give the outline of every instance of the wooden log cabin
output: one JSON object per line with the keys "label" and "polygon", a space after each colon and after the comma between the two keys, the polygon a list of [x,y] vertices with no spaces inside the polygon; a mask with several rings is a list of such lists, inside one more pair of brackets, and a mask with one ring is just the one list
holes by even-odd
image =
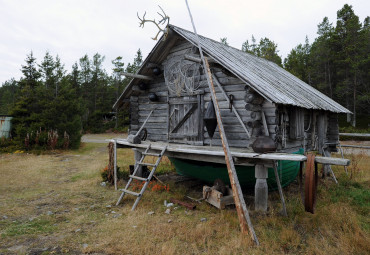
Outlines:
{"label": "wooden log cabin", "polygon": [[[216,91],[216,95],[219,105],[226,135],[236,166],[254,166],[262,159],[303,161],[305,156],[297,155],[307,151],[318,150],[321,155],[328,156],[335,150],[339,139],[338,128],[338,113],[351,113],[339,104],[274,63],[205,37],[199,36],[201,48],[209,61]],[[152,50],[133,79],[123,92],[113,107],[116,109],[129,108],[130,116],[130,134],[136,134],[143,125],[147,132],[146,141],[139,144],[133,144],[125,140],[115,139],[117,146],[135,148],[138,153],[144,151],[147,144],[151,143],[151,150],[158,151],[167,146],[166,152],[180,173],[187,174],[186,168],[192,168],[189,175],[200,173],[198,177],[210,181],[216,177],[208,178],[209,172],[214,172],[227,182],[227,171],[222,172],[220,163],[225,163],[220,136],[217,127],[212,139],[204,123],[211,100],[211,96],[204,71],[202,67],[195,34],[179,27],[169,25],[167,35],[162,37]],[[269,136],[274,142],[278,153],[262,154],[253,152],[251,145],[260,136]],[[284,165],[281,169],[283,187],[296,177],[299,165],[295,164],[291,169],[293,175],[284,181]],[[208,165],[213,167],[205,174],[201,173]],[[193,168],[194,162],[198,162],[201,168]],[[240,179],[243,171],[239,169],[238,175]],[[276,179],[271,176],[271,183]],[[265,162],[265,166],[270,166]]]}

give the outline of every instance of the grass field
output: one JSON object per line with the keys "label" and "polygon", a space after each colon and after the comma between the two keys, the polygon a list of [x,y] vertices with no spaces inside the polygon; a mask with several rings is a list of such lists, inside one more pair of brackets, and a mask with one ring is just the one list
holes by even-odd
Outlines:
{"label": "grass field", "polygon": [[[104,168],[109,160],[106,145],[90,143],[82,145],[81,150],[44,155],[12,154],[0,154],[0,254],[79,254],[83,253],[96,254],[370,254],[370,248],[370,190],[369,157],[363,154],[345,155],[354,163],[349,169],[350,175],[346,175],[342,167],[333,167],[340,184],[336,185],[329,179],[320,181],[315,215],[304,212],[296,182],[284,189],[289,217],[283,217],[279,215],[280,207],[278,192],[269,193],[269,211],[267,215],[258,214],[251,210],[251,218],[261,245],[255,248],[248,236],[241,236],[235,209],[231,208],[221,211],[203,202],[193,211],[188,211],[181,207],[172,210],[170,214],[165,214],[164,200],[173,197],[183,200],[185,195],[198,196],[185,186],[175,186],[170,182],[170,192],[146,192],[136,211],[130,212],[133,199],[125,199],[123,204],[117,207],[114,205],[120,195],[113,188],[101,186],[100,170]],[[119,149],[118,165],[125,170],[129,164],[133,164],[133,152],[127,149]],[[173,171],[169,161],[165,160],[161,165],[160,173]],[[254,199],[248,196],[247,202],[250,206]],[[149,216],[150,211],[156,212]]]}

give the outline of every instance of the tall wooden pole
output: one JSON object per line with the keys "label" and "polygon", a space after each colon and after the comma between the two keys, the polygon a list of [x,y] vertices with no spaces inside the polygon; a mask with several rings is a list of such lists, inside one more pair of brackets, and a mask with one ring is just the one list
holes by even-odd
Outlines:
{"label": "tall wooden pole", "polygon": [[248,233],[248,228],[251,235],[252,240],[259,246],[259,243],[256,235],[251,221],[249,215],[238,179],[233,160],[232,156],[229,149],[229,145],[225,134],[219,107],[214,86],[213,83],[212,76],[207,59],[203,55],[202,49],[200,43],[200,42],[194,23],[187,0],[185,0],[191,20],[196,37],[198,42],[198,46],[203,64],[204,68],[207,73],[206,77],[207,77],[208,84],[211,94],[212,100],[214,104],[218,125],[220,135],[223,147],[225,154],[225,160],[227,165],[229,177],[233,192],[233,195],[236,207],[240,225],[241,229],[243,233]]}

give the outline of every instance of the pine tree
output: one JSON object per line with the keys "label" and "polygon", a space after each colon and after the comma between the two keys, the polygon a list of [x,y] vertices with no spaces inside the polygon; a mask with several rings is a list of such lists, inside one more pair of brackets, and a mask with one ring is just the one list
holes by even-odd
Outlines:
{"label": "pine tree", "polygon": [[309,84],[311,84],[311,73],[310,75],[311,66],[309,58],[310,54],[310,45],[307,36],[306,37],[305,43],[304,45],[300,44],[293,49],[291,51],[288,55],[286,59],[284,61],[284,68],[302,80]]}
{"label": "pine tree", "polygon": [[[124,73],[124,63],[122,62],[122,58],[123,57],[119,56],[114,60],[112,62],[113,66],[114,64],[113,72],[113,76],[114,84],[116,88],[116,95],[115,100],[117,101],[119,97],[120,93],[123,89],[122,74],[123,71]],[[115,116],[115,126],[116,130],[118,128],[119,118],[119,113],[118,115],[119,109],[116,109]]]}
{"label": "pine tree", "polygon": [[242,51],[252,54],[259,57],[264,58],[273,62],[279,65],[280,66],[282,66],[282,60],[280,56],[278,54],[277,44],[272,41],[266,37],[261,39],[258,45],[256,44],[256,40],[252,34],[251,45],[247,39],[242,45]]}
{"label": "pine tree", "polygon": [[228,46],[229,44],[227,41],[227,37],[222,37],[224,38],[220,38],[220,42]]}
{"label": "pine tree", "polygon": [[[334,36],[337,53],[336,59],[337,71],[337,75],[341,82],[338,83],[338,87],[344,95],[347,109],[352,108],[353,114],[352,125],[356,127],[356,110],[357,92],[359,69],[359,60],[361,59],[359,42],[361,38],[360,32],[362,27],[358,17],[353,11],[352,6],[345,4],[337,13],[337,23]],[[348,117],[347,121],[349,121]]]}

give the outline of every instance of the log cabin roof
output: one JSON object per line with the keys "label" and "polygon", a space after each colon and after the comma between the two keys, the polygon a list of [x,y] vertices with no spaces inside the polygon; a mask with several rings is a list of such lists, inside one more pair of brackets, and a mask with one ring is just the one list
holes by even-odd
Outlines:
{"label": "log cabin roof", "polygon": [[[205,54],[229,71],[252,88],[266,99],[277,104],[290,105],[310,109],[325,110],[340,113],[350,113],[350,111],[308,84],[302,81],[281,67],[274,63],[265,59],[253,55],[203,36],[199,36],[200,43]],[[179,36],[185,39],[197,47],[197,39],[194,33],[176,26],[170,25],[170,32],[166,40],[160,39],[148,56],[139,70],[137,74],[149,74],[149,69],[144,67],[149,63],[156,63],[160,64],[165,58],[168,53],[165,49],[171,48]],[[124,91],[113,107],[122,107],[125,98],[128,98],[131,94],[132,86],[137,83],[137,79],[133,79]]]}

